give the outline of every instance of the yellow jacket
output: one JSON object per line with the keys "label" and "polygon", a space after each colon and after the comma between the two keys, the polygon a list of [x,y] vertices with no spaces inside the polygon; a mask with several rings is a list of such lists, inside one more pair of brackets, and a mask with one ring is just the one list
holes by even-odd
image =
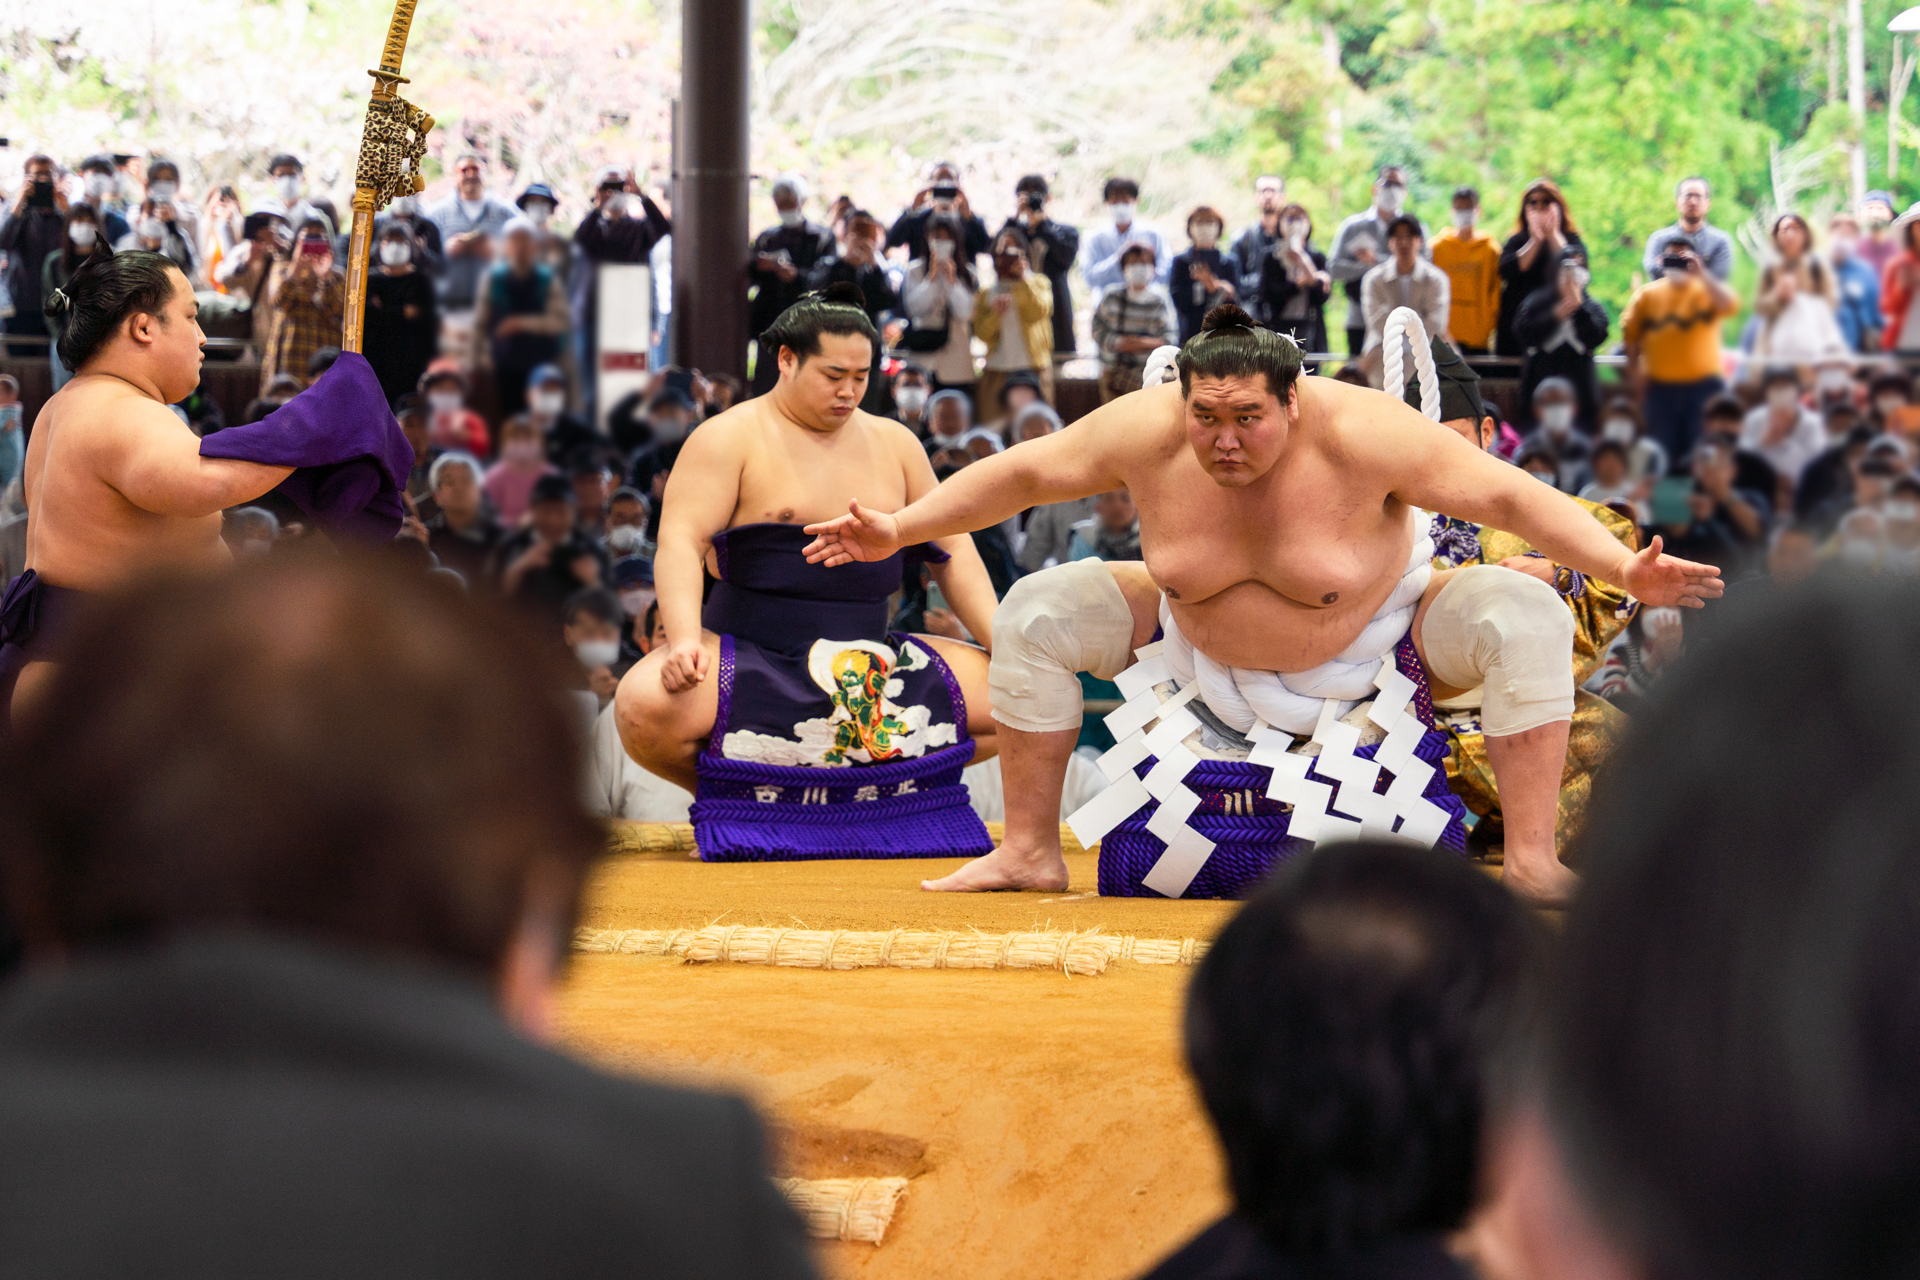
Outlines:
{"label": "yellow jacket", "polygon": [[1448,275],[1451,286],[1450,330],[1456,342],[1468,346],[1490,348],[1499,312],[1501,286],[1499,271],[1500,250],[1491,237],[1477,230],[1450,228],[1435,236],[1430,254],[1433,264]]}
{"label": "yellow jacket", "polygon": [[[1053,348],[1051,284],[1045,276],[1030,270],[1011,286],[1012,310],[1017,313],[1032,367],[1037,369],[1050,367]],[[978,293],[973,319],[973,333],[987,345],[990,354],[999,342],[1003,316],[993,305],[997,290],[990,284]]]}

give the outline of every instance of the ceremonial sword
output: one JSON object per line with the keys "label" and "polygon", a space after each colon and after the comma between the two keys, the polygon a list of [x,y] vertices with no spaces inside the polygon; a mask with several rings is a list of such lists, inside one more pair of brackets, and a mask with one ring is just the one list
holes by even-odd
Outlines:
{"label": "ceremonial sword", "polygon": [[362,351],[368,270],[375,214],[397,196],[418,193],[426,184],[419,165],[426,151],[425,137],[435,121],[421,110],[397,96],[397,86],[409,81],[399,73],[417,0],[397,0],[378,68],[369,71],[375,82],[368,107],[356,167],[342,343],[343,351]]}

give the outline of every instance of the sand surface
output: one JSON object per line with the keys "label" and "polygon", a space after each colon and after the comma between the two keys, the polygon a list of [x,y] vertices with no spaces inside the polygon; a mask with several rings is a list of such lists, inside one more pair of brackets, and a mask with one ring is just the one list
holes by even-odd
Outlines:
{"label": "sand surface", "polygon": [[[772,1123],[779,1171],[805,1177],[902,1174],[913,1182],[882,1246],[822,1242],[817,1256],[829,1277],[1127,1277],[1141,1272],[1226,1208],[1216,1147],[1184,1071],[1177,1030],[1189,968],[1116,963],[1098,978],[1029,971],[821,971],[728,964],[690,965],[671,957],[575,955],[561,1016],[567,1046],[609,1069],[748,1094]],[[931,895],[917,884],[961,865],[958,860],[704,865],[666,844],[609,858],[595,873],[581,924],[596,928],[665,929],[720,923],[835,929],[1101,929],[1148,938],[1213,937],[1237,904],[1095,897],[1093,854],[1070,852],[1071,888],[1064,893]]]}

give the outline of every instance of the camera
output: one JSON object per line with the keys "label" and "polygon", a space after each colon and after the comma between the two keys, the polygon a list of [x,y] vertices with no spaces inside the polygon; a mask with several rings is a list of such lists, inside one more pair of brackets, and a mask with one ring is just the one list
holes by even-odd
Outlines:
{"label": "camera", "polygon": [[1664,270],[1675,270],[1684,271],[1689,269],[1691,260],[1687,255],[1669,253],[1664,255],[1661,260],[1661,265]]}
{"label": "camera", "polygon": [[955,200],[959,194],[959,186],[952,184],[942,184],[933,186],[930,193],[936,200]]}
{"label": "camera", "polygon": [[1023,205],[1027,210],[1037,212],[1043,209],[1047,197],[1042,193],[1037,191],[1027,191],[1023,197]]}

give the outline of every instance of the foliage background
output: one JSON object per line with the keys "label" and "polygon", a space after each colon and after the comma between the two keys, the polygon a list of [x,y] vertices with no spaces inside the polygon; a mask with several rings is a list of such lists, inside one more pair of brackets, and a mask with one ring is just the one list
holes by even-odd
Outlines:
{"label": "foliage background", "polygon": [[[910,199],[927,161],[945,154],[963,163],[974,206],[992,221],[1010,211],[1013,178],[1037,170],[1055,181],[1057,213],[1084,221],[1097,215],[1099,180],[1117,171],[1142,179],[1144,213],[1173,231],[1201,201],[1247,217],[1254,174],[1281,171],[1326,238],[1337,218],[1365,202],[1374,169],[1391,160],[1410,168],[1414,211],[1443,226],[1453,186],[1472,183],[1484,194],[1489,231],[1510,231],[1521,187],[1540,174],[1562,183],[1595,261],[1595,291],[1617,311],[1635,282],[1640,241],[1670,217],[1673,183],[1698,172],[1716,185],[1715,222],[1742,232],[1746,277],[1767,218],[1789,207],[1819,220],[1845,202],[1852,123],[1845,102],[1841,0],[1060,0],[1041,7],[1019,0],[763,0],[757,12],[755,165],[762,185],[783,168],[807,172],[823,199],[843,191],[884,215]],[[387,0],[12,0],[0,17],[0,185],[10,185],[30,150],[47,150],[68,164],[95,150],[166,153],[183,162],[191,186],[223,180],[264,195],[266,157],[287,148],[305,156],[314,187],[344,197],[372,60],[390,10]],[[548,180],[578,209],[594,166],[622,162],[661,185],[670,174],[670,104],[677,87],[679,8],[666,0],[423,0],[409,51],[410,97],[438,117],[436,160],[469,143],[493,156],[501,188]],[[1886,186],[1892,0],[1866,0],[1869,187]],[[1892,185],[1903,208],[1920,182],[1920,157],[1905,149]]]}

